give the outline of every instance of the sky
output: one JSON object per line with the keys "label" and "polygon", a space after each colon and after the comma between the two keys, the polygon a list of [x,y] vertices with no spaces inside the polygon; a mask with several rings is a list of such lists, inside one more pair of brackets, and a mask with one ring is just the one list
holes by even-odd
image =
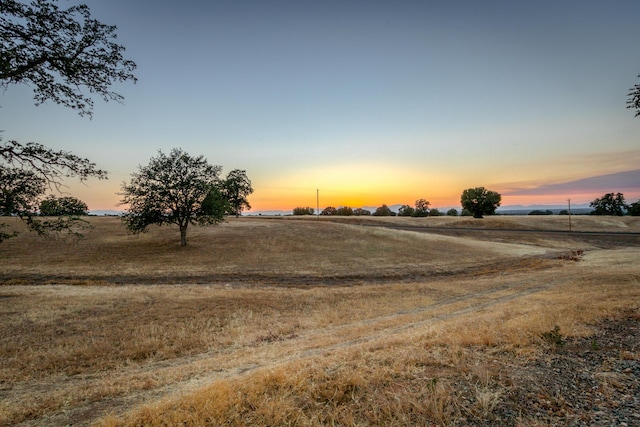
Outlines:
{"label": "sky", "polygon": [[[136,170],[159,152],[178,147],[223,167],[223,175],[234,169],[246,170],[255,191],[249,198],[253,212],[273,210],[291,211],[296,206],[316,207],[337,206],[361,207],[413,203],[422,197],[438,208],[460,207],[460,195],[465,188],[482,186],[502,193],[502,205],[559,205],[587,203],[609,192],[622,192],[629,203],[640,199],[640,120],[626,105],[628,91],[640,81],[640,1],[599,1],[332,1],[216,1],[86,0],[95,19],[118,27],[118,42],[126,47],[125,57],[136,62],[138,83],[116,84],[111,88],[125,97],[124,103],[96,101],[92,120],[54,103],[35,107],[32,88],[17,84],[0,93],[0,126],[3,140],[33,141],[88,158],[109,172],[109,181],[68,182],[68,193],[85,201],[91,210],[122,209],[118,192]],[[74,2],[59,0],[62,8]]]}

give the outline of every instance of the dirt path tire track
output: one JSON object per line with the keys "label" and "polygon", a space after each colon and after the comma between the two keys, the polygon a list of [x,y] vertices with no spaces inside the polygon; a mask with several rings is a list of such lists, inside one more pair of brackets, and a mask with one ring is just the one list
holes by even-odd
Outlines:
{"label": "dirt path tire track", "polygon": [[[228,349],[159,362],[111,373],[106,378],[104,374],[68,379],[76,386],[87,390],[86,403],[72,402],[69,409],[57,409],[44,418],[28,421],[20,425],[28,426],[43,425],[80,425],[87,424],[109,413],[121,414],[141,404],[157,401],[192,392],[215,381],[240,377],[261,369],[275,368],[291,362],[335,352],[383,339],[415,329],[477,312],[502,303],[535,294],[563,284],[561,279],[551,280],[545,283],[532,285],[525,275],[515,273],[513,279],[509,276],[497,278],[501,283],[497,286],[468,294],[452,297],[427,305],[382,316],[355,321],[350,323],[308,330],[283,340],[257,343],[253,346]],[[174,378],[161,386],[105,397],[91,396],[92,385],[109,381],[115,384],[125,383],[132,378],[164,378]],[[65,384],[43,381],[36,386],[37,395],[33,396],[34,384],[29,385],[30,390],[14,390],[14,398],[46,399],[47,393]],[[356,331],[366,325],[368,333],[362,334]],[[317,342],[325,343],[317,346]]]}

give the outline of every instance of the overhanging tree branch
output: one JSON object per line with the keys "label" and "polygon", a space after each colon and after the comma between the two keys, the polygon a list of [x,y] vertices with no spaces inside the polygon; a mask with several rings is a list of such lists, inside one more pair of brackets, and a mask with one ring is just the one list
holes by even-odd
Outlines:
{"label": "overhanging tree branch", "polygon": [[[635,117],[640,116],[640,85],[636,84],[630,91],[628,95],[629,98],[627,102],[627,108],[635,109]],[[640,74],[638,77],[640,78]]]}
{"label": "overhanging tree branch", "polygon": [[107,172],[97,168],[95,163],[63,150],[55,151],[44,146],[33,142],[23,145],[15,141],[8,141],[0,146],[0,159],[12,167],[31,171],[45,182],[49,187],[59,190],[63,185],[61,178],[76,177],[83,181],[91,177],[102,179],[107,179]]}
{"label": "overhanging tree branch", "polygon": [[[38,105],[50,100],[75,110],[82,116],[92,116],[93,102],[90,95],[97,94],[107,101],[121,102],[123,97],[109,88],[115,82],[138,81],[132,72],[137,68],[134,62],[123,57],[124,47],[116,43],[116,26],[106,25],[92,18],[88,6],[78,5],[63,9],[58,8],[55,0],[33,0],[29,5],[13,0],[1,0],[0,5],[0,39],[2,46],[0,57],[0,87],[18,83],[34,85],[34,99]],[[83,88],[89,91],[89,95],[82,92]]]}

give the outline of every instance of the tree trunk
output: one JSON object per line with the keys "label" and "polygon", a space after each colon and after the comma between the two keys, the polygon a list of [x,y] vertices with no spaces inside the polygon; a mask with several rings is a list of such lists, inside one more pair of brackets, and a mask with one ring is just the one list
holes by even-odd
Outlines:
{"label": "tree trunk", "polygon": [[186,235],[187,237],[187,227],[186,225],[184,226],[180,226],[181,243],[180,245],[182,246],[186,246],[187,244]]}

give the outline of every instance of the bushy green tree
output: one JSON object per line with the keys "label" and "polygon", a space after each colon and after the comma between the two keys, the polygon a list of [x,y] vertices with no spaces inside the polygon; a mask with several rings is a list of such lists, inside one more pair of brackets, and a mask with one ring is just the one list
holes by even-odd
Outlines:
{"label": "bushy green tree", "polygon": [[429,211],[429,216],[435,217],[439,216],[443,216],[443,214],[439,209],[435,208],[434,208]]}
{"label": "bushy green tree", "polygon": [[252,183],[247,176],[244,170],[235,169],[230,172],[222,183],[222,187],[230,208],[230,212],[229,213],[238,217],[240,216],[243,210],[250,210],[251,207],[248,201],[248,196],[253,193]]}
{"label": "bushy green tree", "polygon": [[293,215],[297,215],[295,216],[302,215],[314,215],[315,211],[313,208],[309,207],[297,207],[293,209]]}
{"label": "bushy green tree", "polygon": [[122,183],[121,204],[127,206],[127,211],[123,216],[123,221],[129,231],[135,234],[145,232],[150,225],[173,224],[179,226],[181,247],[187,245],[187,229],[189,224],[211,225],[223,221],[225,212],[215,209],[218,203],[216,190],[210,204],[205,203],[205,199],[212,194],[212,189],[220,188],[219,174],[222,167],[209,165],[203,156],[193,157],[181,149],[174,148],[168,155],[159,150],[158,156],[152,158],[147,166],[140,166],[138,173],[133,173],[130,184]]}
{"label": "bushy green tree", "polygon": [[209,191],[201,204],[201,215],[216,218],[221,218],[226,214],[232,210],[230,203],[222,189],[218,185],[214,185],[209,188]]}
{"label": "bushy green tree", "polygon": [[353,210],[354,217],[355,216],[371,216],[371,212],[369,210],[361,208],[357,208]]}
{"label": "bushy green tree", "polygon": [[353,214],[353,209],[350,207],[346,206],[342,206],[336,210],[336,215],[343,216],[352,216]]}
{"label": "bushy green tree", "polygon": [[543,215],[553,215],[553,212],[550,210],[533,210],[528,213],[528,215],[534,215],[532,216]]}
{"label": "bushy green tree", "polygon": [[446,213],[447,216],[458,216],[458,212],[457,209],[453,208],[450,208]]}
{"label": "bushy green tree", "polygon": [[404,205],[399,208],[398,212],[398,216],[409,217],[414,216],[415,212],[414,208],[408,205]]}
{"label": "bushy green tree", "polygon": [[331,206],[324,208],[323,210],[320,214],[320,215],[327,216],[332,216],[337,215],[337,210],[335,207]]}
{"label": "bushy green tree", "polygon": [[44,192],[46,188],[46,180],[38,176],[32,171],[15,168],[8,168],[4,167],[0,169],[0,213],[3,216],[18,216],[31,215],[37,208],[37,200]]}
{"label": "bushy green tree", "polygon": [[429,216],[429,210],[430,202],[424,199],[419,199],[415,201],[415,208],[413,216],[418,217],[425,217]]}
{"label": "bushy green tree", "polygon": [[493,215],[501,202],[501,195],[496,192],[488,190],[483,187],[477,187],[464,190],[461,196],[461,204],[463,209],[473,214],[474,218],[483,218],[484,215]]}
{"label": "bushy green tree", "polygon": [[395,216],[395,213],[385,204],[384,204],[377,208],[373,214],[373,216]]}
{"label": "bushy green tree", "polygon": [[51,195],[40,202],[39,209],[41,215],[46,216],[81,216],[88,215],[88,207],[86,203],[74,197],[69,196],[61,197],[56,197],[55,195]]}
{"label": "bushy green tree", "polygon": [[631,203],[628,207],[628,214],[632,216],[640,216],[640,201],[636,201],[638,202]]}
{"label": "bushy green tree", "polygon": [[597,198],[589,204],[593,208],[592,215],[602,215],[623,216],[626,208],[624,196],[622,193],[607,193],[601,198]]}

